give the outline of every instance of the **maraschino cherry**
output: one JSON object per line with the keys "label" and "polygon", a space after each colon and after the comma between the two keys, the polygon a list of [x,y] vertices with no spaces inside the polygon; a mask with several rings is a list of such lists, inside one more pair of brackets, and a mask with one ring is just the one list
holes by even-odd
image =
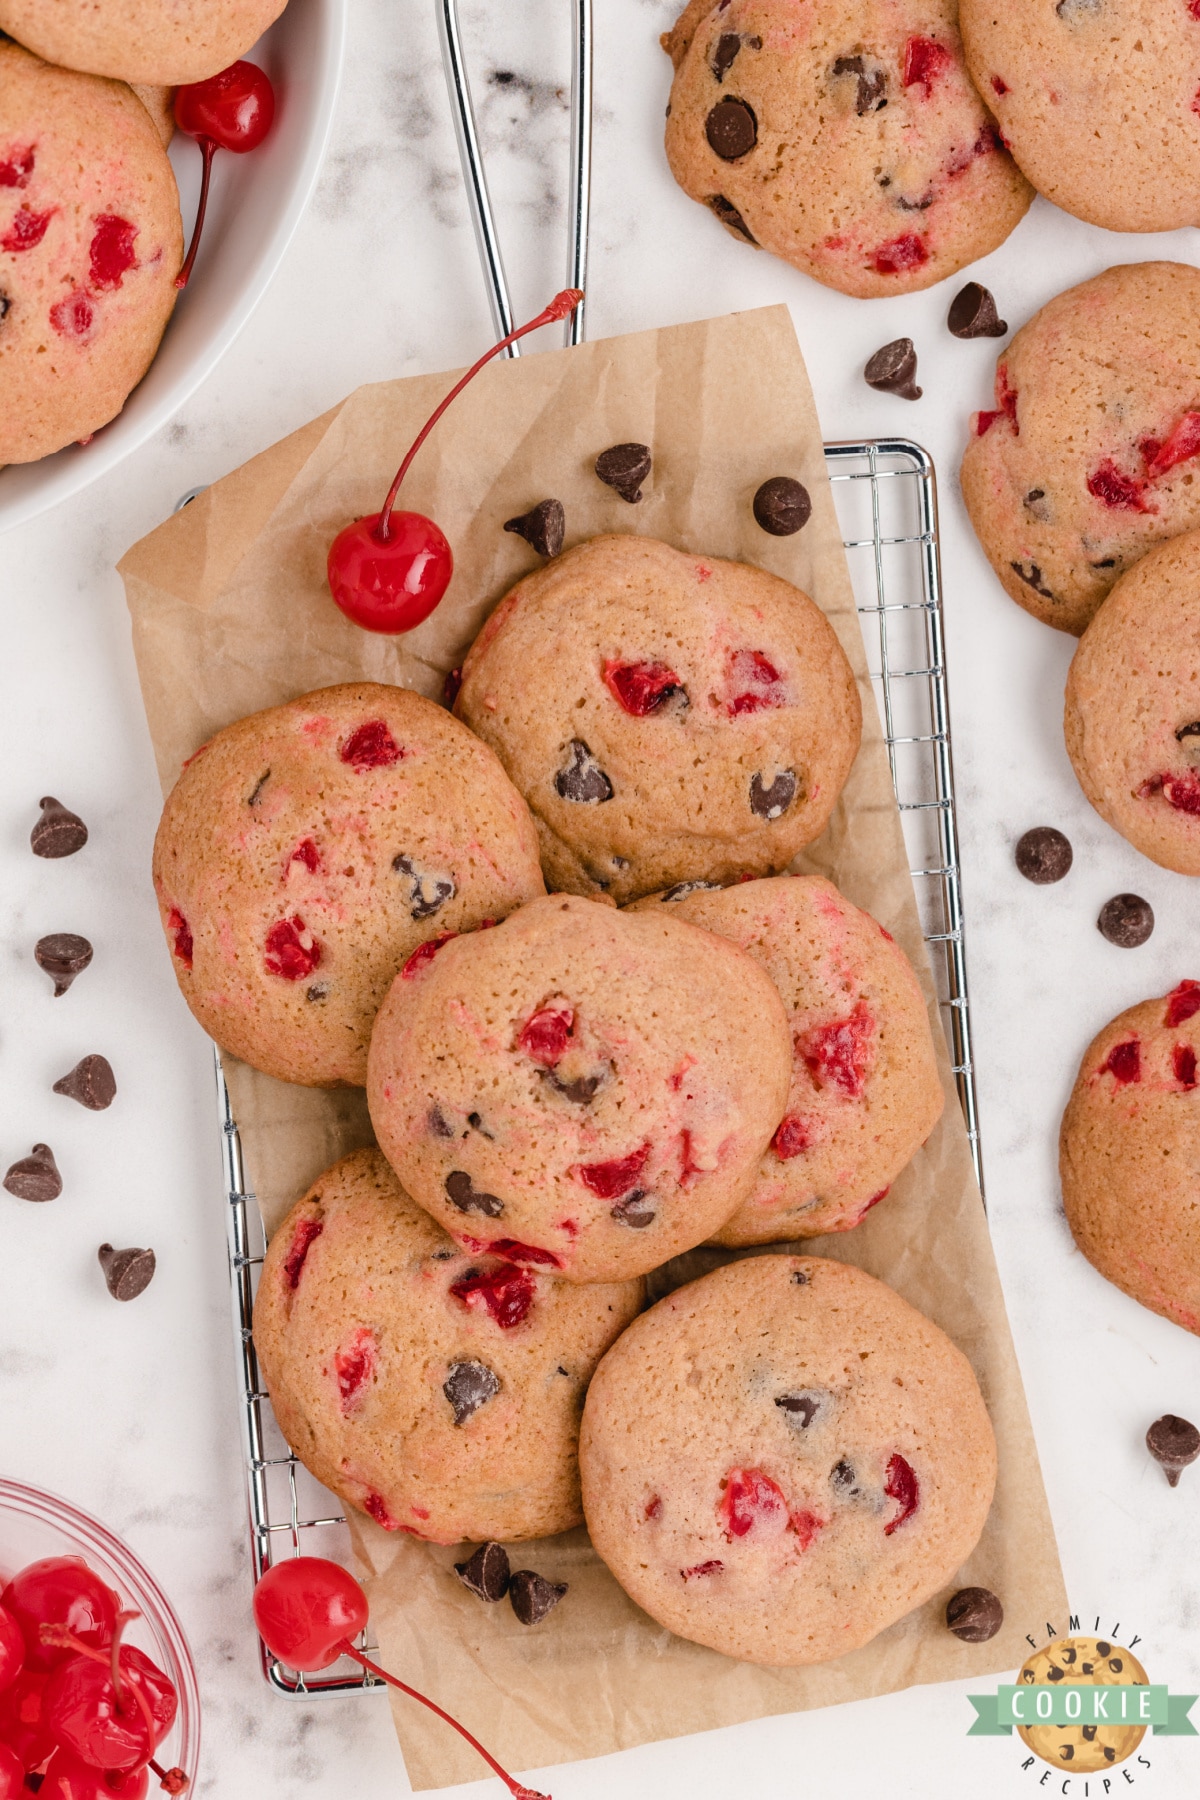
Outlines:
{"label": "maraschino cherry", "polygon": [[202,184],[193,233],[185,261],[176,279],[176,288],[184,288],[190,279],[206,213],[213,157],[219,147],[241,154],[257,149],[269,131],[274,118],[275,102],[274,91],[264,71],[242,59],[204,81],[179,87],[173,104],[177,128],[198,141],[203,157]]}
{"label": "maraschino cherry", "polygon": [[49,1671],[63,1656],[62,1648],[45,1641],[42,1626],[60,1626],[92,1648],[106,1647],[112,1641],[118,1610],[117,1596],[79,1556],[64,1556],[41,1559],[18,1571],[0,1596],[0,1602],[21,1628],[25,1644],[25,1666],[32,1671]]}
{"label": "maraschino cherry", "polygon": [[435,522],[421,514],[393,511],[399,488],[417,452],[448,406],[486,363],[517,340],[551,322],[565,319],[582,301],[583,291],[569,289],[561,291],[537,317],[508,334],[481,356],[438,405],[404,457],[380,513],[363,517],[344,528],[335,539],[328,554],[327,577],[335,603],[351,620],[369,631],[392,634],[407,632],[427,618],[444,596],[454,568],[450,544]]}
{"label": "maraschino cherry", "polygon": [[23,1667],[25,1655],[24,1638],[19,1624],[11,1612],[0,1603],[0,1692],[13,1683]]}
{"label": "maraschino cherry", "polygon": [[258,1630],[271,1652],[289,1667],[308,1674],[330,1666],[341,1655],[349,1656],[370,1672],[430,1709],[464,1737],[502,1780],[516,1800],[552,1800],[514,1780],[468,1730],[435,1703],[385,1671],[350,1642],[364,1627],[369,1613],[366,1595],[352,1574],[324,1558],[298,1557],[277,1563],[261,1577],[254,1590],[253,1607]]}
{"label": "maraschino cherry", "polygon": [[[86,1764],[66,1750],[60,1748],[50,1760],[38,1792],[42,1800],[146,1800],[150,1777],[149,1769],[145,1766],[129,1771],[104,1771]],[[4,1800],[4,1790],[0,1785],[0,1800]]]}
{"label": "maraschino cherry", "polygon": [[6,1744],[0,1741],[0,1800],[20,1800],[30,1792],[25,1786],[25,1767],[20,1757]]}

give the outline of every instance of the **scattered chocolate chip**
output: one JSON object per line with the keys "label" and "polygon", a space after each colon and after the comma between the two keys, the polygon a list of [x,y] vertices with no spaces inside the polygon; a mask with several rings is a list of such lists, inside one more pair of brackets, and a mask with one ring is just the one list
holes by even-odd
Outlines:
{"label": "scattered chocolate chip", "polygon": [[555,791],[565,800],[578,804],[600,804],[612,799],[614,791],[611,782],[594,758],[588,746],[582,739],[572,739],[567,749],[567,760],[559,769],[554,778]]}
{"label": "scattered chocolate chip", "polygon": [[615,490],[623,500],[631,504],[640,502],[642,495],[642,485],[649,477],[652,465],[651,452],[646,445],[634,443],[625,443],[610,447],[598,456],[594,465],[596,474],[601,481]]}
{"label": "scattered chocolate chip", "polygon": [[820,1408],[820,1402],[816,1396],[808,1393],[778,1395],[774,1404],[787,1414],[789,1421],[804,1430],[810,1425]]}
{"label": "scattered chocolate chip", "polygon": [[493,1218],[502,1216],[504,1209],[502,1200],[491,1194],[475,1190],[469,1174],[461,1171],[454,1171],[446,1177],[444,1185],[447,1194],[453,1204],[462,1212],[477,1211]]}
{"label": "scattered chocolate chip", "polygon": [[452,1138],[455,1134],[454,1127],[445,1116],[439,1107],[435,1105],[430,1110],[427,1116],[430,1128],[435,1135],[447,1139]]}
{"label": "scattered chocolate chip", "polygon": [[864,379],[873,389],[910,400],[921,398],[923,390],[915,384],[917,358],[912,339],[905,336],[883,346],[871,356],[864,369]]}
{"label": "scattered chocolate chip", "polygon": [[1024,584],[1039,595],[1052,601],[1056,599],[1055,594],[1046,585],[1039,565],[1032,561],[1027,565],[1015,560],[1010,563],[1010,567]]}
{"label": "scattered chocolate chip", "polygon": [[1029,881],[1041,885],[1054,883],[1064,878],[1072,867],[1073,851],[1068,838],[1058,829],[1051,827],[1036,827],[1025,832],[1018,841],[1015,850],[1015,861],[1019,872]]}
{"label": "scattered chocolate chip", "polygon": [[90,1054],[81,1059],[69,1073],[53,1084],[53,1092],[72,1098],[89,1110],[98,1111],[107,1109],[115,1098],[116,1086],[113,1070],[106,1058],[98,1054]]}
{"label": "scattered chocolate chip", "polygon": [[492,1603],[500,1601],[508,1591],[510,1576],[509,1558],[504,1547],[497,1542],[487,1542],[480,1546],[466,1562],[454,1564],[456,1576],[469,1590],[482,1600]]}
{"label": "scattered chocolate chip", "polygon": [[651,1197],[641,1190],[637,1190],[612,1207],[611,1215],[616,1222],[638,1230],[643,1229],[653,1224],[657,1215],[657,1209]]}
{"label": "scattered chocolate chip", "polygon": [[518,1570],[511,1575],[508,1593],[513,1610],[521,1624],[533,1626],[540,1623],[568,1592],[568,1584],[550,1582],[531,1570]]}
{"label": "scattered chocolate chip", "polygon": [[1098,929],[1105,938],[1117,947],[1128,948],[1139,947],[1147,941],[1154,929],[1154,915],[1150,904],[1139,896],[1132,894],[1120,894],[1107,901],[1101,909],[1097,922]]}
{"label": "scattered chocolate chip", "polygon": [[994,1637],[1002,1626],[1004,1615],[1002,1604],[995,1594],[983,1587],[968,1587],[956,1593],[947,1603],[945,1616],[948,1629],[966,1643],[983,1643]]}
{"label": "scattered chocolate chip", "polygon": [[[962,288],[951,303],[947,323],[951,333],[961,339],[1004,336],[1008,329],[1007,322],[998,317],[994,298],[989,290],[977,282],[971,281]],[[970,1593],[977,1590],[963,1590]]]}
{"label": "scattered chocolate chip", "polygon": [[1150,1454],[1163,1468],[1170,1486],[1174,1487],[1178,1484],[1181,1472],[1200,1456],[1200,1431],[1190,1422],[1175,1415],[1168,1414],[1155,1421],[1146,1433],[1146,1444]]}
{"label": "scattered chocolate chip", "polygon": [[409,900],[410,916],[415,922],[431,918],[456,894],[456,887],[452,875],[445,871],[427,871],[408,855],[398,854],[393,860],[392,869],[407,877],[409,882]]}
{"label": "scattered chocolate chip", "polygon": [[793,771],[785,770],[780,772],[769,786],[764,785],[761,774],[756,773],[752,778],[749,789],[751,810],[758,817],[771,821],[781,816],[791,804],[797,792],[797,780]]}
{"label": "scattered chocolate chip", "polygon": [[727,162],[739,160],[750,152],[757,144],[757,120],[754,112],[747,102],[733,96],[724,96],[710,111],[706,119],[705,132],[709,145],[716,155]]}
{"label": "scattered chocolate chip", "polygon": [[753,512],[756,521],[765,532],[775,536],[789,536],[801,530],[808,522],[812,509],[810,496],[804,486],[798,481],[790,477],[778,476],[767,480],[756,491],[753,501]]}
{"label": "scattered chocolate chip", "polygon": [[72,855],[84,847],[88,840],[88,829],[80,817],[66,808],[55,798],[47,796],[40,800],[41,815],[31,830],[30,843],[34,854],[47,859],[56,859]]}
{"label": "scattered chocolate chip", "polygon": [[62,1191],[62,1182],[52,1150],[46,1144],[34,1144],[30,1155],[17,1161],[8,1169],[3,1182],[4,1188],[16,1197],[33,1202],[48,1202],[58,1198]]}
{"label": "scattered chocolate chip", "polygon": [[551,498],[538,503],[528,513],[505,521],[504,530],[522,537],[543,557],[553,558],[562,551],[565,533],[565,512],[559,499]]}
{"label": "scattered chocolate chip", "polygon": [[260,776],[253,789],[247,799],[247,805],[253,807],[257,805],[261,797],[262,792],[271,775],[271,771],[268,767]]}
{"label": "scattered chocolate chip", "polygon": [[135,1299],[147,1288],[156,1270],[156,1258],[153,1249],[131,1248],[117,1250],[107,1243],[101,1245],[97,1253],[109,1292],[115,1300],[128,1301]]}
{"label": "scattered chocolate chip", "polygon": [[752,245],[758,248],[758,242],[750,230],[738,208],[723,195],[713,195],[708,198],[707,205],[721,222]]}
{"label": "scattered chocolate chip", "polygon": [[834,77],[857,76],[855,111],[860,116],[880,110],[887,104],[887,73],[881,64],[865,59],[861,54],[839,58],[834,63],[832,71]]}
{"label": "scattered chocolate chip", "polygon": [[455,1425],[460,1426],[499,1391],[501,1384],[499,1378],[491,1368],[477,1361],[452,1363],[442,1391],[453,1408]]}
{"label": "scattered chocolate chip", "polygon": [[35,947],[34,956],[37,963],[54,981],[54,998],[66,993],[77,976],[87,968],[93,958],[93,948],[86,938],[72,933],[52,933],[40,939]]}

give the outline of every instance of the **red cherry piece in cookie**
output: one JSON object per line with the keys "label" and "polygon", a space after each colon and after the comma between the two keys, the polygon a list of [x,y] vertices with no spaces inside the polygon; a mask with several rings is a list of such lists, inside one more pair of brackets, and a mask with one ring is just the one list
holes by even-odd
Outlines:
{"label": "red cherry piece in cookie", "polygon": [[635,1184],[649,1156],[650,1144],[646,1144],[622,1158],[577,1167],[576,1173],[585,1186],[601,1199],[613,1200],[628,1192]]}
{"label": "red cherry piece in cookie", "polygon": [[[41,1800],[144,1800],[149,1788],[150,1770],[145,1766],[128,1771],[102,1770],[89,1765],[67,1751],[59,1748],[55,1753],[45,1771],[43,1782],[38,1791]],[[184,1789],[162,1782],[161,1786],[169,1793],[180,1793]],[[4,1791],[0,1786],[0,1800],[4,1800]]]}
{"label": "red cherry piece in cookie", "polygon": [[731,652],[729,662],[729,682],[734,692],[727,709],[731,717],[782,706],[787,703],[782,676],[764,653],[757,650],[744,649]]}
{"label": "red cherry piece in cookie", "polygon": [[426,941],[413,952],[403,965],[400,972],[401,978],[412,979],[423,971],[431,962],[441,948],[459,934],[452,932],[447,932]]}
{"label": "red cherry piece in cookie", "polygon": [[289,1667],[306,1673],[328,1668],[341,1654],[343,1643],[357,1637],[367,1623],[368,1607],[365,1593],[350,1572],[323,1558],[300,1557],[284,1559],[265,1572],[254,1589],[253,1610],[258,1631],[271,1652]]}
{"label": "red cherry piece in cookie", "polygon": [[1165,441],[1146,440],[1141,447],[1145,458],[1147,475],[1152,479],[1160,477],[1181,463],[1200,455],[1200,412],[1188,411],[1175,425]]}
{"label": "red cherry piece in cookie", "polygon": [[527,1270],[507,1263],[495,1268],[471,1271],[450,1286],[449,1292],[467,1308],[486,1312],[501,1329],[510,1330],[519,1325],[528,1314],[536,1294],[536,1278]]}
{"label": "red cherry piece in cookie", "polygon": [[178,908],[172,907],[168,915],[167,928],[174,936],[174,955],[189,971],[193,965],[194,946],[192,933],[187,921]]}
{"label": "red cherry piece in cookie", "polygon": [[371,1384],[377,1360],[377,1346],[374,1334],[368,1327],[362,1327],[336,1352],[335,1368],[341,1411],[345,1416],[354,1410]]}
{"label": "red cherry piece in cookie", "polygon": [[4,1606],[0,1604],[0,1692],[9,1687],[21,1672],[25,1659],[25,1646],[23,1633],[15,1616]]}
{"label": "red cherry piece in cookie", "polygon": [[322,1234],[324,1229],[323,1219],[302,1219],[298,1224],[284,1266],[284,1272],[289,1288],[294,1291],[298,1288],[307,1256],[312,1245]]}
{"label": "red cherry piece in cookie", "polygon": [[26,1668],[0,1697],[0,1740],[10,1747],[27,1770],[37,1769],[52,1753],[56,1747],[54,1735],[45,1717],[45,1692],[49,1679],[49,1674],[34,1671]]}
{"label": "red cherry piece in cookie", "polygon": [[826,1522],[809,1509],[800,1509],[790,1517],[789,1524],[799,1543],[801,1551],[808,1549]]}
{"label": "red cherry piece in cookie", "polygon": [[1115,1045],[1098,1073],[1112,1073],[1118,1086],[1138,1083],[1141,1078],[1141,1053],[1139,1040],[1133,1039]]}
{"label": "red cherry piece in cookie", "polygon": [[[486,1245],[487,1251],[514,1263],[557,1268],[562,1266],[560,1257],[548,1249],[526,1244],[511,1238],[504,1237],[488,1241]],[[577,1235],[578,1227],[568,1220],[563,1227],[571,1237]]]}
{"label": "red cherry piece in cookie", "polygon": [[798,1039],[797,1048],[811,1075],[820,1087],[834,1087],[851,1099],[859,1099],[864,1091],[875,1025],[865,1006],[860,1003],[849,1017],[811,1030]]}
{"label": "red cherry piece in cookie", "polygon": [[1167,1008],[1164,1023],[1168,1028],[1176,1027],[1200,1012],[1200,982],[1186,978],[1168,995]]}
{"label": "red cherry piece in cookie", "polygon": [[953,54],[937,41],[923,36],[915,36],[908,39],[904,49],[903,84],[905,88],[920,84],[923,88],[926,100],[931,98],[935,81],[953,66]]}
{"label": "red cherry piece in cookie", "polygon": [[1141,479],[1125,475],[1110,458],[1105,460],[1087,479],[1087,491],[1111,510],[1129,510],[1144,513],[1154,510],[1144,498],[1144,484]]}
{"label": "red cherry piece in cookie", "polygon": [[[1153,784],[1145,784],[1145,790],[1152,792],[1161,785],[1162,795],[1173,808],[1192,815],[1200,815],[1200,774],[1193,770],[1180,774],[1166,774]],[[1144,790],[1139,790],[1140,797],[1146,797]]]}
{"label": "red cherry piece in cookie", "polygon": [[29,1792],[25,1785],[25,1765],[16,1752],[5,1743],[0,1742],[0,1800],[22,1800]]}
{"label": "red cherry piece in cookie", "polygon": [[89,253],[92,288],[98,290],[119,290],[126,273],[136,267],[136,254],[134,245],[138,230],[132,223],[115,214],[97,215]]}
{"label": "red cherry piece in cookie", "polygon": [[686,691],[676,674],[664,664],[655,662],[643,663],[623,663],[610,658],[603,665],[603,680],[609,691],[627,714],[636,717],[648,717],[673,699],[681,696],[686,699]]}
{"label": "red cherry piece in cookie", "polygon": [[302,864],[311,873],[316,873],[320,865],[320,857],[315,841],[311,838],[305,838],[293,852],[289,862]]}
{"label": "red cherry piece in cookie", "polygon": [[384,1498],[375,1492],[368,1492],[362,1503],[364,1509],[372,1519],[384,1529],[389,1531],[410,1530],[410,1534],[416,1536],[421,1535],[410,1528],[405,1528],[391,1513]]}
{"label": "red cherry piece in cookie", "polygon": [[773,1480],[759,1469],[734,1468],[729,1471],[718,1510],[730,1539],[743,1539],[753,1534],[756,1539],[766,1539],[781,1536],[789,1524],[788,1507],[781,1490]]}
{"label": "red cherry piece in cookie", "polygon": [[681,1579],[685,1581],[700,1579],[714,1575],[723,1570],[724,1564],[720,1559],[712,1559],[680,1571]]}
{"label": "red cherry piece in cookie", "polygon": [[23,204],[16,213],[8,229],[0,240],[0,251],[16,254],[30,250],[40,244],[46,233],[55,209],[38,212]]}
{"label": "red cherry piece in cookie", "polygon": [[916,1474],[904,1457],[897,1453],[890,1457],[887,1467],[884,1493],[890,1498],[898,1502],[899,1510],[884,1527],[885,1535],[891,1535],[917,1510],[919,1503],[919,1485]]}
{"label": "red cherry piece in cookie", "polygon": [[63,1658],[64,1650],[42,1643],[42,1626],[63,1628],[89,1647],[103,1649],[112,1642],[119,1607],[116,1595],[79,1556],[42,1558],[16,1573],[0,1597],[0,1602],[16,1621],[25,1639],[27,1669],[47,1672]]}
{"label": "red cherry piece in cookie", "polygon": [[304,980],[319,967],[322,959],[322,946],[305,924],[299,914],[274,924],[266,936],[264,963],[268,973],[290,981]]}
{"label": "red cherry piece in cookie", "polygon": [[1173,1069],[1176,1081],[1186,1090],[1192,1090],[1197,1084],[1197,1058],[1195,1050],[1190,1045],[1176,1044],[1173,1053]]}
{"label": "red cherry piece in cookie", "polygon": [[357,727],[341,748],[339,755],[342,762],[358,770],[390,766],[402,759],[405,753],[401,746],[397,745],[386,723],[381,720],[371,720]]}
{"label": "red cherry piece in cookie", "polygon": [[789,1160],[801,1154],[810,1147],[811,1139],[808,1126],[804,1120],[795,1115],[788,1115],[781,1122],[772,1139],[772,1148],[781,1160]]}
{"label": "red cherry piece in cookie", "polygon": [[94,323],[94,310],[86,292],[77,289],[51,307],[49,315],[52,326],[64,338],[86,339]]}
{"label": "red cherry piece in cookie", "polygon": [[518,1040],[519,1048],[544,1068],[554,1068],[566,1052],[574,1020],[573,1010],[563,1007],[548,1006],[534,1013],[521,1029]]}
{"label": "red cherry piece in cookie", "polygon": [[24,189],[27,185],[35,167],[35,146],[26,146],[19,148],[11,148],[5,156],[0,159],[0,188]]}
{"label": "red cherry piece in cookie", "polygon": [[921,267],[928,261],[929,253],[927,245],[921,237],[914,233],[907,233],[878,246],[871,255],[870,265],[875,272],[882,275],[901,274]]}

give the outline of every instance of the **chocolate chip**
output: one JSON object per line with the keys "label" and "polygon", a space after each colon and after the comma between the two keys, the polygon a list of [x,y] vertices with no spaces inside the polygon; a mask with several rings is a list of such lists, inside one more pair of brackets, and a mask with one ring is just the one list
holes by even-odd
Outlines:
{"label": "chocolate chip", "polygon": [[1047,1677],[1048,1681],[1053,1682],[1062,1681],[1065,1677],[1065,1671],[1052,1663],[1047,1672]]}
{"label": "chocolate chip", "polygon": [[896,196],[894,203],[898,209],[910,212],[921,212],[929,209],[934,201],[934,196],[930,191],[917,200],[911,200],[903,196]]}
{"label": "chocolate chip", "polygon": [[1062,1645],[1060,1648],[1060,1654],[1064,1662],[1069,1666],[1073,1665],[1077,1660],[1077,1651],[1072,1645]]}
{"label": "chocolate chip", "polygon": [[808,1285],[810,1278],[806,1271],[798,1270],[792,1272],[791,1279],[792,1283],[796,1285]]}
{"label": "chocolate chip", "polygon": [[257,805],[261,797],[262,792],[271,775],[271,771],[268,767],[260,776],[255,786],[247,799],[247,805],[253,807]]}
{"label": "chocolate chip", "polygon": [[326,982],[319,982],[313,984],[306,989],[305,997],[307,1002],[314,1003],[319,1002],[327,998],[330,991],[330,984]]}
{"label": "chocolate chip", "polygon": [[613,488],[624,501],[631,504],[640,502],[642,495],[642,485],[649,477],[652,465],[651,452],[646,445],[635,443],[624,443],[610,447],[598,456],[594,465],[596,474],[601,481]]}
{"label": "chocolate chip", "polygon": [[455,1135],[454,1128],[438,1106],[434,1105],[430,1110],[427,1116],[431,1131],[437,1136],[447,1139],[451,1138]]}
{"label": "chocolate chip", "polygon": [[923,391],[914,381],[917,368],[917,359],[912,339],[905,336],[883,346],[871,356],[864,369],[864,379],[873,389],[910,400],[919,399]]}
{"label": "chocolate chip", "polygon": [[994,298],[989,290],[977,282],[971,281],[962,288],[951,303],[947,323],[951,333],[961,339],[1004,336],[1008,329],[1007,323],[998,317]]}
{"label": "chocolate chip", "polygon": [[567,1593],[568,1584],[550,1582],[531,1570],[517,1570],[510,1578],[508,1594],[514,1612],[521,1623],[529,1626],[539,1624]]}
{"label": "chocolate chip", "polygon": [[1127,893],[1115,896],[1103,905],[1097,921],[1097,926],[1103,936],[1116,947],[1129,948],[1139,947],[1147,941],[1154,929],[1154,915],[1150,904],[1139,896]]}
{"label": "chocolate chip", "polygon": [[1085,1742],[1090,1742],[1094,1741],[1097,1733],[1097,1726],[1093,1725],[1083,1725],[1081,1729],[1082,1736]]}
{"label": "chocolate chip", "polygon": [[536,1073],[567,1100],[580,1105],[589,1105],[608,1076],[607,1070],[569,1080],[562,1080],[554,1070],[540,1069]]}
{"label": "chocolate chip", "polygon": [[452,1363],[442,1391],[453,1408],[455,1426],[461,1426],[498,1392],[501,1386],[500,1379],[491,1368],[477,1361]]}
{"label": "chocolate chip", "polygon": [[983,1643],[994,1637],[1002,1627],[1004,1615],[1002,1604],[995,1594],[983,1587],[968,1587],[956,1593],[947,1603],[945,1616],[948,1629],[966,1643]]}
{"label": "chocolate chip", "polygon": [[710,67],[717,81],[721,82],[740,52],[742,45],[741,33],[723,33],[718,39],[711,54]]}
{"label": "chocolate chip", "polygon": [[748,227],[740,211],[724,195],[714,195],[709,197],[706,203],[720,221],[756,248],[758,242]]}
{"label": "chocolate chip", "polygon": [[838,1462],[831,1471],[830,1480],[836,1492],[850,1498],[856,1497],[860,1492],[855,1471],[852,1465],[844,1459]]}
{"label": "chocolate chip", "polygon": [[34,1144],[30,1155],[17,1161],[8,1169],[3,1182],[4,1188],[16,1197],[33,1202],[43,1203],[56,1199],[62,1193],[62,1182],[52,1150],[46,1144]]}
{"label": "chocolate chip", "polygon": [[1111,1653],[1112,1646],[1108,1643],[1103,1641],[1097,1641],[1097,1651],[1102,1658],[1107,1658]]}
{"label": "chocolate chip", "polygon": [[41,815],[30,832],[30,843],[34,854],[47,859],[55,859],[72,855],[84,847],[88,840],[88,829],[80,817],[66,808],[55,798],[47,796],[40,800]]}
{"label": "chocolate chip", "polygon": [[410,917],[415,921],[424,920],[434,916],[456,893],[455,882],[449,872],[426,870],[408,855],[398,854],[392,861],[393,870],[406,876],[409,882],[409,901]]}
{"label": "chocolate chip", "polygon": [[565,533],[565,512],[559,499],[551,498],[538,503],[528,513],[505,521],[504,530],[518,535],[527,541],[539,555],[548,558],[556,557],[562,550]]}
{"label": "chocolate chip", "polygon": [[1024,506],[1030,511],[1033,516],[1043,522],[1049,522],[1051,510],[1046,497],[1046,491],[1041,487],[1030,489],[1024,497]]}
{"label": "chocolate chip", "polygon": [[756,491],[753,502],[753,511],[756,521],[763,530],[774,536],[789,536],[801,530],[808,522],[812,509],[810,496],[804,486],[797,480],[783,475],[767,479]]}
{"label": "chocolate chip", "polygon": [[1168,1414],[1155,1421],[1146,1433],[1146,1444],[1150,1454],[1164,1468],[1169,1484],[1173,1487],[1177,1486],[1182,1470],[1200,1457],[1200,1431],[1190,1422],[1175,1415]]}
{"label": "chocolate chip", "polygon": [[733,96],[724,96],[710,111],[706,119],[705,132],[709,145],[716,155],[727,162],[739,160],[750,152],[757,144],[757,121],[755,113],[747,102]]}
{"label": "chocolate chip", "polygon": [[148,1286],[154,1275],[156,1267],[156,1258],[153,1249],[131,1248],[116,1250],[108,1243],[100,1246],[97,1253],[111,1297],[120,1301],[130,1301],[138,1297]]}
{"label": "chocolate chip", "polygon": [[805,1430],[810,1425],[820,1408],[820,1400],[815,1396],[808,1393],[779,1395],[775,1400],[775,1405],[786,1413],[790,1422]]}
{"label": "chocolate chip", "polygon": [[719,883],[699,879],[677,883],[662,894],[662,899],[664,903],[676,901],[695,891],[719,891],[720,887]]}
{"label": "chocolate chip", "polygon": [[861,54],[839,58],[834,63],[832,72],[835,77],[857,76],[857,85],[855,107],[856,113],[860,116],[882,109],[887,103],[887,73],[881,64],[865,59]]}
{"label": "chocolate chip", "polygon": [[492,1218],[501,1217],[505,1209],[502,1200],[491,1194],[475,1190],[469,1174],[461,1171],[454,1171],[446,1177],[444,1185],[447,1194],[453,1204],[462,1212],[477,1211]]}
{"label": "chocolate chip", "polygon": [[1117,566],[1117,558],[1113,557],[1090,562],[1088,565],[1096,569],[1110,569]]}
{"label": "chocolate chip", "polygon": [[567,749],[567,760],[559,769],[554,778],[555,791],[565,800],[578,804],[600,804],[612,799],[614,791],[610,780],[592,755],[588,746],[582,739],[572,739]]}
{"label": "chocolate chip", "polygon": [[59,997],[67,992],[75,978],[87,968],[93,958],[93,948],[86,938],[72,933],[53,933],[44,937],[35,945],[34,956],[37,963],[54,981],[54,997]]}
{"label": "chocolate chip", "polygon": [[1040,885],[1051,884],[1064,878],[1072,867],[1073,851],[1070,842],[1062,832],[1053,827],[1036,827],[1025,832],[1015,846],[1015,860],[1018,870],[1027,880]]}
{"label": "chocolate chip", "polygon": [[1189,723],[1177,729],[1175,735],[1178,742],[1183,743],[1192,738],[1200,738],[1200,721]]}
{"label": "chocolate chip", "polygon": [[9,296],[2,290],[0,290],[0,323],[5,319],[10,309],[11,303]]}
{"label": "chocolate chip", "polygon": [[495,1134],[484,1124],[482,1116],[478,1111],[472,1111],[467,1117],[468,1126],[490,1141],[495,1141]]}
{"label": "chocolate chip", "polygon": [[1114,1747],[1110,1745],[1103,1745],[1103,1752],[1106,1762],[1112,1764],[1115,1760],[1116,1752]]}
{"label": "chocolate chip", "polygon": [[107,1059],[100,1054],[90,1054],[79,1061],[69,1073],[53,1084],[53,1092],[72,1098],[89,1110],[100,1111],[111,1105],[116,1093],[115,1077]]}
{"label": "chocolate chip", "polygon": [[641,1190],[636,1190],[611,1208],[611,1215],[616,1222],[638,1230],[643,1229],[653,1224],[657,1215],[657,1209],[651,1197]]}
{"label": "chocolate chip", "polygon": [[1039,595],[1052,601],[1056,599],[1055,594],[1045,584],[1040,566],[1031,561],[1027,566],[1019,561],[1011,561],[1010,567],[1026,585]]}
{"label": "chocolate chip", "polygon": [[497,1542],[487,1542],[479,1547],[466,1562],[454,1564],[455,1572],[461,1582],[480,1599],[492,1603],[500,1601],[508,1591],[510,1576],[509,1558],[504,1547]]}
{"label": "chocolate chip", "polygon": [[795,797],[798,785],[795,773],[789,769],[779,773],[769,786],[764,785],[761,774],[756,773],[752,778],[749,789],[751,810],[757,816],[769,821],[776,819],[786,811]]}
{"label": "chocolate chip", "polygon": [[1123,1659],[1115,1657],[1108,1660],[1108,1668],[1113,1672],[1118,1674],[1122,1672],[1124,1666]]}

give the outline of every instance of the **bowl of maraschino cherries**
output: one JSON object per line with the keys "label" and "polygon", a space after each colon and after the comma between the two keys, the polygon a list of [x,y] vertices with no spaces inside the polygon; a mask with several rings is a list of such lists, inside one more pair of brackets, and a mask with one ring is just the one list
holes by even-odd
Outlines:
{"label": "bowl of maraschino cherries", "polygon": [[15,1482],[0,1479],[0,1800],[115,1800],[146,1800],[147,1795],[191,1795],[199,1753],[199,1700],[195,1672],[181,1626],[159,1585],[128,1548],[100,1523],[63,1500]]}

